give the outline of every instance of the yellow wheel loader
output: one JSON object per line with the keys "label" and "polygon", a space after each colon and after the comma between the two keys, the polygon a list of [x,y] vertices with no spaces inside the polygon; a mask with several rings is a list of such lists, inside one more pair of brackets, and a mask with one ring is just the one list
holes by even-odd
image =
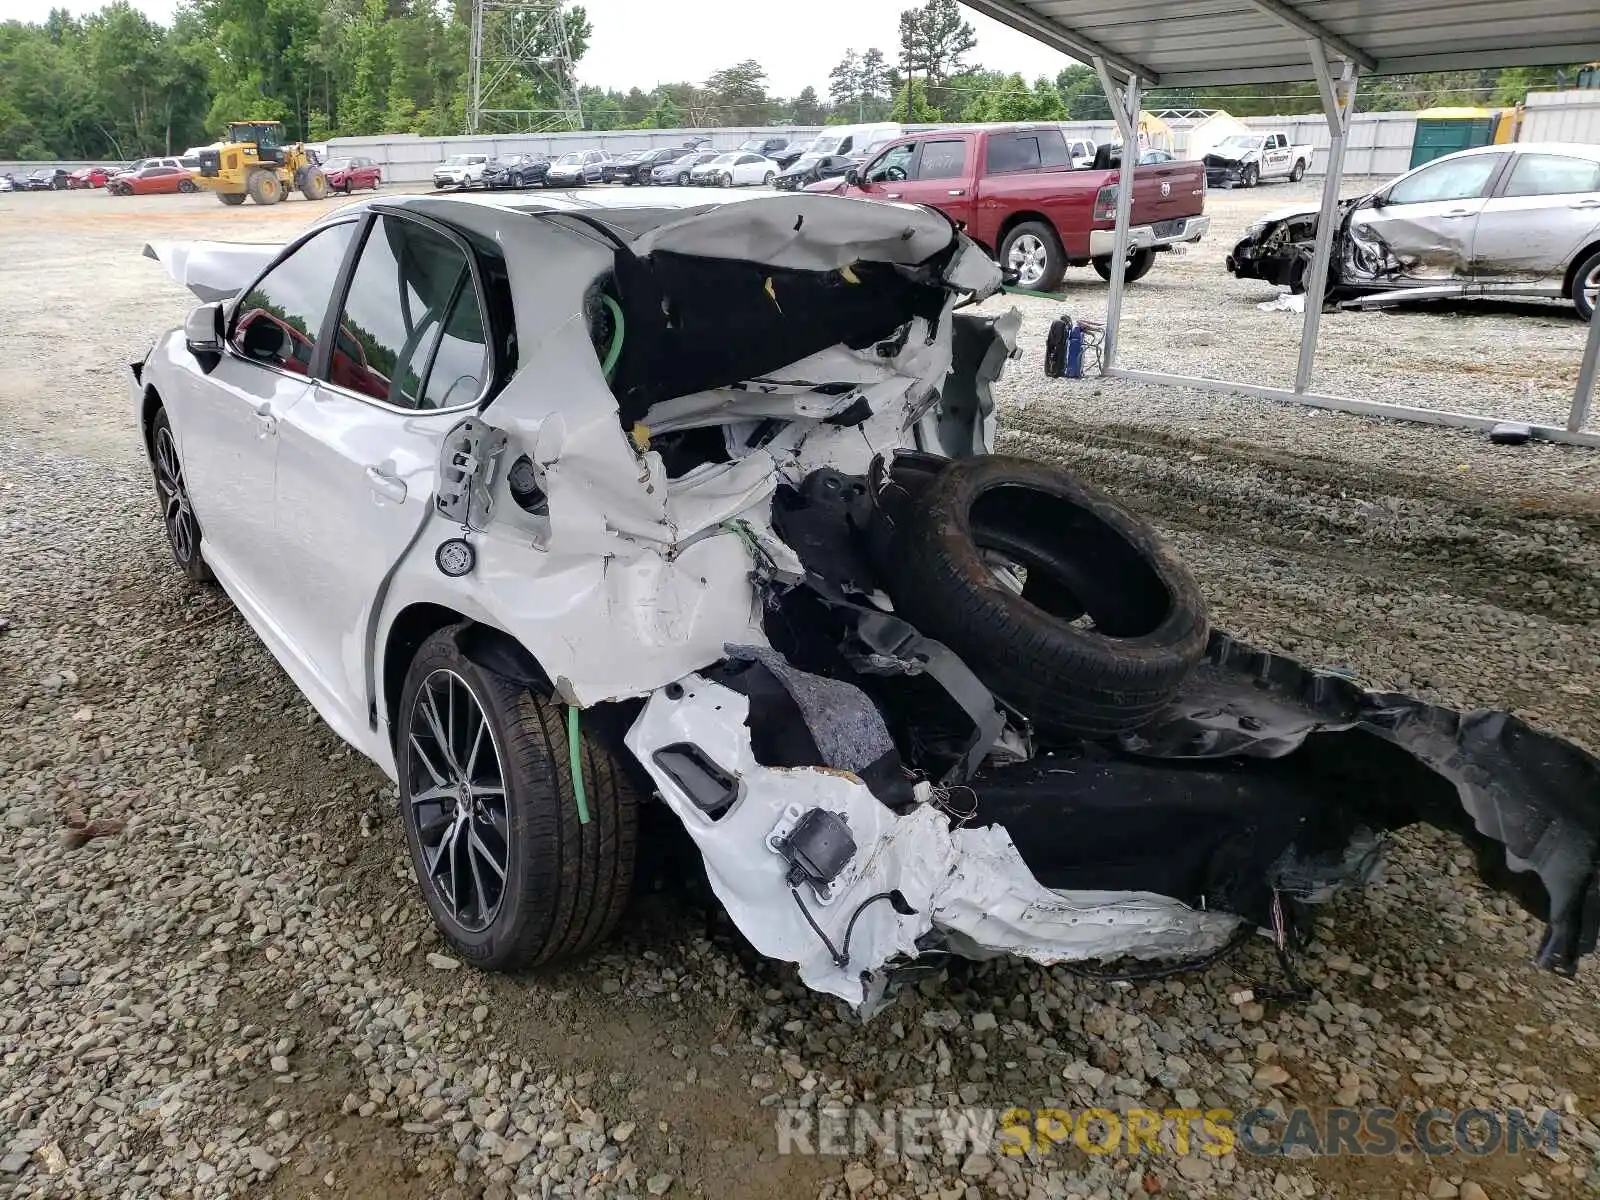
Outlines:
{"label": "yellow wheel loader", "polygon": [[230,122],[226,141],[218,147],[201,151],[197,184],[216,193],[224,205],[241,205],[247,197],[260,205],[275,205],[291,190],[299,190],[308,200],[322,200],[328,193],[328,185],[320,166],[301,143],[285,144],[282,124],[275,122]]}

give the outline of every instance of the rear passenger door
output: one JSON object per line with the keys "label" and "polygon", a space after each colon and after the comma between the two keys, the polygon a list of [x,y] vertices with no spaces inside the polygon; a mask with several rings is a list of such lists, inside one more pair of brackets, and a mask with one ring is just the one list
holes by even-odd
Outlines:
{"label": "rear passenger door", "polygon": [[1485,204],[1475,226],[1472,250],[1472,269],[1475,282],[1487,285],[1561,281],[1575,253],[1592,241],[1600,227],[1600,160],[1553,153],[1519,152],[1514,155],[1511,166]]}
{"label": "rear passenger door", "polygon": [[405,553],[429,514],[443,435],[479,404],[491,381],[486,311],[476,263],[464,240],[436,223],[386,212],[373,215],[344,292],[329,348],[310,397],[287,413],[282,423],[275,506],[280,537],[296,572],[300,602],[284,611],[298,626],[290,633],[314,686],[307,689],[328,723],[360,745],[366,735],[371,689],[365,674],[369,623],[374,619],[392,569]]}

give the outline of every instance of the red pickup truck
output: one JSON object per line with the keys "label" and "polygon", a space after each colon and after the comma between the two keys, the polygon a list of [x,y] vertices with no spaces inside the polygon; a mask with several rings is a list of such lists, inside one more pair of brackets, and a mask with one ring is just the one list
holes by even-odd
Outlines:
{"label": "red pickup truck", "polygon": [[[967,233],[1016,274],[1019,286],[1046,291],[1057,289],[1067,267],[1092,264],[1102,277],[1109,279],[1118,181],[1117,169],[1071,168],[1066,137],[1058,125],[1034,124],[945,129],[908,135],[885,146],[875,157],[840,180],[830,180],[807,189],[930,205],[963,225]],[[1204,213],[1205,169],[1200,163],[1175,160],[1136,166],[1127,281],[1137,280],[1150,270],[1157,252],[1200,240],[1210,225]]]}

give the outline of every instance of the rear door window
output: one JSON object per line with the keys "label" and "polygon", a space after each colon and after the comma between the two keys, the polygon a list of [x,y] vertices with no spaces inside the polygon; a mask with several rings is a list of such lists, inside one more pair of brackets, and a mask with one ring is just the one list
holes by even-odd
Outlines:
{"label": "rear door window", "polygon": [[1525,153],[1516,156],[1503,194],[1508,197],[1548,196],[1600,192],[1600,162],[1562,155]]}
{"label": "rear door window", "polygon": [[987,174],[1001,174],[1045,168],[1060,168],[1069,164],[1065,137],[1060,130],[1032,130],[1011,134],[992,134],[988,140],[985,167]]}
{"label": "rear door window", "polygon": [[423,224],[385,213],[375,220],[363,246],[340,316],[339,337],[329,370],[329,382],[368,398],[402,408],[427,410],[459,406],[476,400],[487,377],[488,349],[480,302],[467,256],[455,242]]}

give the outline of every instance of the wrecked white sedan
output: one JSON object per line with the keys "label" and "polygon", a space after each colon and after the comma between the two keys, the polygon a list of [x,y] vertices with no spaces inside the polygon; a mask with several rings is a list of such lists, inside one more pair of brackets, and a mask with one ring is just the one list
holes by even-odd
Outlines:
{"label": "wrecked white sedan", "polygon": [[1501,714],[1455,715],[1244,649],[1211,632],[1194,578],[1142,522],[1056,468],[992,454],[992,383],[1012,355],[1017,319],[957,311],[999,288],[998,269],[944,217],[929,209],[805,193],[707,203],[702,197],[639,190],[591,199],[402,197],[343,208],[286,248],[193,243],[147,249],[207,302],[133,368],[133,398],[175,561],[192,580],[216,578],[331,727],[395,778],[414,868],[441,932],[463,957],[491,969],[579,954],[612,929],[627,901],[637,853],[637,805],[658,800],[683,822],[730,917],[760,952],[796,963],[805,982],[870,1010],[900,967],[930,952],[1022,955],[1041,962],[1205,962],[1262,928],[1286,951],[1305,907],[1373,874],[1386,831],[1420,819],[1457,830],[1480,852],[1485,874],[1549,921],[1541,962],[1568,971],[1596,943],[1600,768],[1592,757]]}

